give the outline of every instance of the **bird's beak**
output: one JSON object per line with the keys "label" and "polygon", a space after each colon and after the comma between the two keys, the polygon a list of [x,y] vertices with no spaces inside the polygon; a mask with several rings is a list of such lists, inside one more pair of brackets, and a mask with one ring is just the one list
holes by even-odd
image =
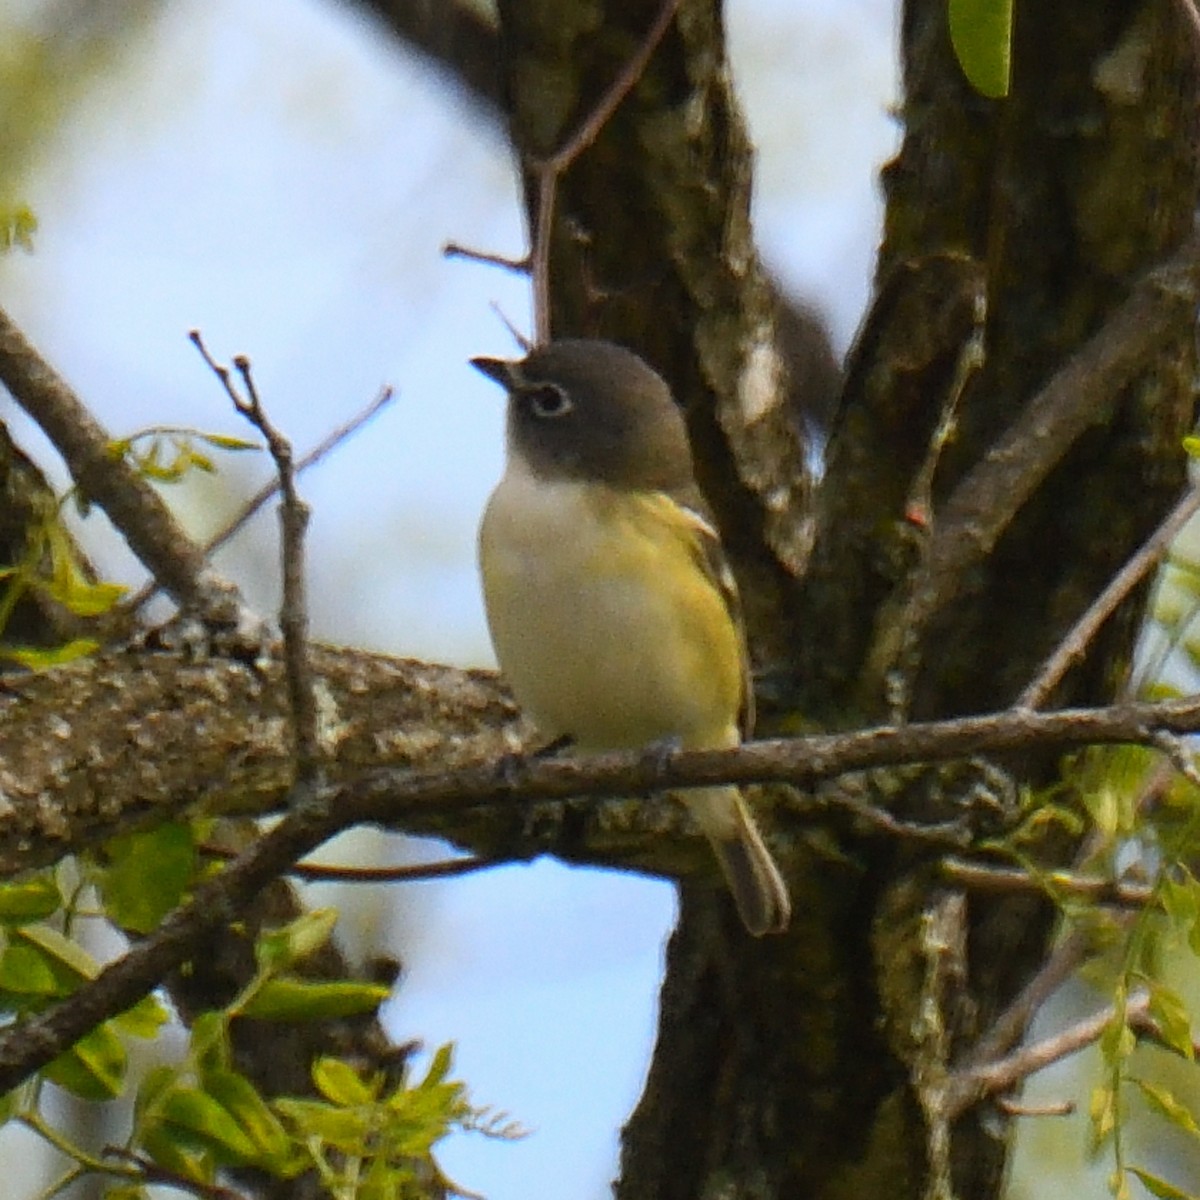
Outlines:
{"label": "bird's beak", "polygon": [[520,375],[519,369],[520,364],[516,361],[484,357],[477,357],[470,359],[471,365],[509,391],[513,390],[519,381]]}

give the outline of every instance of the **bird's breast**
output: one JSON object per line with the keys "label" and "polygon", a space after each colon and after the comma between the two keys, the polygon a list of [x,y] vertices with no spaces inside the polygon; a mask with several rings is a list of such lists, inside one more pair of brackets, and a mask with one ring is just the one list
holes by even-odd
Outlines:
{"label": "bird's breast", "polygon": [[572,735],[583,749],[630,748],[673,737],[690,746],[730,745],[737,742],[736,724],[742,688],[741,643],[719,590],[702,570],[683,524],[662,519],[672,511],[666,496],[616,491],[601,485],[536,481],[520,470],[510,470],[490,498],[480,533],[480,555],[488,620],[499,663],[519,702],[547,736]]}

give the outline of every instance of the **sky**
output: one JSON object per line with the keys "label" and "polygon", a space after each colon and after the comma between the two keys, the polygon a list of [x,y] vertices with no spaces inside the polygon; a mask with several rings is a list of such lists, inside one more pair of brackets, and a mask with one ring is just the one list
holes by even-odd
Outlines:
{"label": "sky", "polygon": [[[492,306],[528,329],[530,304],[524,279],[439,254],[448,239],[516,256],[525,249],[513,166],[504,140],[449,91],[434,71],[400,51],[348,5],[312,0],[173,0],[140,5],[149,15],[88,86],[31,165],[20,192],[40,219],[35,252],[0,258],[0,301],[115,436],[158,423],[245,434],[186,335],[197,327],[218,359],[246,352],[270,415],[302,452],[392,384],[398,397],[375,423],[302,480],[314,513],[308,550],[315,637],[461,664],[492,665],[474,568],[475,526],[502,464],[502,409],[496,389],[466,364],[471,354],[509,354],[514,345]],[[406,972],[385,1016],[398,1040],[457,1041],[457,1069],[477,1102],[505,1110],[534,1133],[519,1144],[455,1138],[441,1156],[450,1177],[493,1200],[525,1200],[531,1192],[564,1200],[602,1198],[616,1172],[617,1131],[640,1091],[656,1022],[655,995],[675,903],[667,884],[540,861],[439,884],[318,894],[345,909],[344,936],[358,954],[382,948],[401,957]],[[881,214],[875,172],[896,148],[894,6],[887,0],[728,0],[731,55],[759,153],[756,222],[768,265],[827,316],[839,351],[846,349],[865,303]],[[177,500],[190,528],[206,533],[271,473],[262,456],[239,456]],[[216,560],[264,613],[277,607],[272,513]],[[110,578],[137,580],[141,571],[97,517],[85,533]],[[374,861],[442,853],[359,832],[353,851]],[[0,0],[0,29],[36,30],[40,0]],[[37,432],[13,419],[22,443],[65,479]]]}

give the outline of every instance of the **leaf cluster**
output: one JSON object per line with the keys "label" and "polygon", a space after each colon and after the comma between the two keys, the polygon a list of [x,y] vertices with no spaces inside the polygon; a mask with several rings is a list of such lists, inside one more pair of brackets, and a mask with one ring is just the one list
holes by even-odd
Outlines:
{"label": "leaf cluster", "polygon": [[[431,1152],[454,1127],[510,1138],[521,1130],[469,1104],[463,1084],[450,1079],[451,1046],[441,1047],[423,1078],[412,1083],[404,1066],[386,1076],[330,1056],[312,1066],[316,1098],[268,1098],[235,1066],[230,1030],[241,1019],[282,1022],[319,1021],[375,1012],[389,993],[384,985],[349,980],[311,981],[296,973],[299,964],[332,937],[337,913],[321,909],[259,936],[255,945],[255,973],[227,1006],[200,1014],[192,1023],[181,1059],[153,1067],[138,1080],[130,1078],[127,1038],[156,1038],[171,1017],[165,1004],[152,996],[91,1032],[0,1104],[0,1118],[22,1122],[67,1156],[71,1165],[45,1195],[54,1195],[82,1176],[99,1175],[110,1180],[109,1200],[144,1200],[148,1184],[161,1181],[197,1195],[211,1195],[224,1169],[251,1168],[283,1180],[316,1171],[336,1200],[389,1200],[427,1195],[435,1183],[446,1183]],[[149,933],[211,868],[196,852],[198,828],[177,822],[114,840],[95,859],[59,867],[0,888],[0,1012],[11,1018],[33,1013],[72,994],[99,973],[100,965],[76,940],[81,922],[102,917],[129,933]],[[130,1129],[122,1145],[97,1154],[73,1143],[44,1113],[48,1083],[95,1104],[129,1094],[134,1101]],[[98,898],[99,909],[84,909],[84,897]]]}

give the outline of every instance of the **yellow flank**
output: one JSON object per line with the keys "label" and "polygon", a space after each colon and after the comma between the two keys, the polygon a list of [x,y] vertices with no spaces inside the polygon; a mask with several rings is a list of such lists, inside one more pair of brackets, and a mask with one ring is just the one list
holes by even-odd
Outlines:
{"label": "yellow flank", "polygon": [[486,608],[499,663],[519,702],[548,737],[570,734],[583,750],[632,748],[675,737],[686,748],[733,746],[739,742],[737,723],[743,688],[742,642],[716,580],[711,577],[701,538],[705,528],[699,518],[660,493],[626,492],[595,484],[537,481],[511,466],[489,503],[480,534]]}

